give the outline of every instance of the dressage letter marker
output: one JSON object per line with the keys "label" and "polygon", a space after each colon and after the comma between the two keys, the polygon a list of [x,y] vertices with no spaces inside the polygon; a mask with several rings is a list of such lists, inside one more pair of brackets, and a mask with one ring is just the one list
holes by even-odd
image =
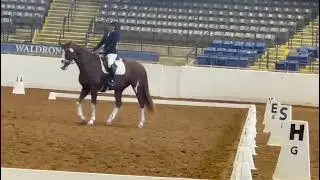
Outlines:
{"label": "dressage letter marker", "polygon": [[264,115],[263,123],[264,125],[266,121],[270,119],[271,105],[271,103],[275,102],[276,98],[274,97],[269,97],[268,99],[267,97],[266,107]]}
{"label": "dressage letter marker", "polygon": [[271,121],[275,120],[279,104],[280,106],[281,104],[281,103],[275,100],[270,104],[270,109],[265,109],[269,111],[266,112],[270,114],[267,116],[268,118],[267,120],[266,118],[265,125],[263,132],[266,133],[271,132],[270,125]]}
{"label": "dressage letter marker", "polygon": [[276,118],[272,120],[269,125],[270,125],[271,132],[267,145],[274,146],[281,146],[284,142],[286,137],[284,133],[288,132],[287,131],[283,125],[286,121],[291,121],[292,119],[292,107],[289,105],[278,105],[277,113],[275,117]]}
{"label": "dressage letter marker", "polygon": [[288,131],[286,133],[286,139],[283,145],[282,145],[279,157],[273,177],[274,180],[311,180],[310,173],[310,166],[309,143],[309,130],[307,121],[301,121],[293,120],[291,121],[285,121],[284,125]]}
{"label": "dressage letter marker", "polygon": [[20,74],[18,77],[17,75],[17,78],[13,88],[13,92],[11,93],[16,94],[23,94],[23,95],[25,94],[25,90],[22,77]]}

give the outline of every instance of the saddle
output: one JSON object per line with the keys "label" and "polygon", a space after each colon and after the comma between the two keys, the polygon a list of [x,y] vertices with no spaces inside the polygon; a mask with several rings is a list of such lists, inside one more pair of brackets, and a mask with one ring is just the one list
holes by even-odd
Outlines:
{"label": "saddle", "polygon": [[[107,57],[100,54],[99,55],[99,56],[101,59],[103,63],[104,68],[110,73],[111,68],[108,67],[107,61]],[[119,60],[120,60],[120,58],[117,54],[116,61]],[[115,62],[114,63],[115,65]]]}
{"label": "saddle", "polygon": [[100,57],[102,61],[104,68],[108,71],[109,70],[107,62],[107,58],[105,56],[101,55]]}
{"label": "saddle", "polygon": [[[114,78],[117,67],[117,66],[114,61],[110,68],[108,67],[107,58],[108,57],[99,54],[99,56],[102,62],[104,69],[108,72],[104,77],[103,79],[104,83],[103,88],[99,91],[101,92],[105,92],[107,90],[114,90],[115,83],[114,82]],[[116,61],[119,60],[119,56],[117,54]]]}

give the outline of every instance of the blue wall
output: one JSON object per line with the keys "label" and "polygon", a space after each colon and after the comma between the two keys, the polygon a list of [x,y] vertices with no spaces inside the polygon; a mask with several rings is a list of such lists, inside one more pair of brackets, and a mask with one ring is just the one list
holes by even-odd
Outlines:
{"label": "blue wall", "polygon": [[[39,44],[25,44],[5,43],[1,43],[1,53],[4,54],[19,54],[32,55],[47,56],[60,57],[62,52],[62,50],[60,46],[41,45]],[[160,56],[158,53],[138,51],[128,51],[120,50],[118,53],[121,58],[123,59],[137,61],[149,61],[158,62],[160,58]]]}

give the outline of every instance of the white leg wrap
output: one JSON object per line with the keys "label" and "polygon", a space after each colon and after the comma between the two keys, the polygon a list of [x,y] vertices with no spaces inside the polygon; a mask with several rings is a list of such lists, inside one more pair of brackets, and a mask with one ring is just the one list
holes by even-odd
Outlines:
{"label": "white leg wrap", "polygon": [[96,119],[96,105],[92,104],[91,106],[92,110],[91,119],[94,120]]}
{"label": "white leg wrap", "polygon": [[83,114],[83,111],[81,103],[77,102],[76,101],[77,107],[77,112],[78,116],[82,119],[80,120],[85,120],[85,118]]}
{"label": "white leg wrap", "polygon": [[89,120],[88,125],[93,125],[95,122],[96,116],[95,118],[96,114],[96,105],[92,104],[91,107],[92,109],[90,122]]}
{"label": "white leg wrap", "polygon": [[144,126],[145,120],[145,113],[144,108],[141,108],[140,113],[141,114],[141,118],[139,124],[139,128],[142,128]]}
{"label": "white leg wrap", "polygon": [[119,111],[119,108],[115,107],[114,108],[107,121],[108,124],[111,124],[112,122],[116,117]]}

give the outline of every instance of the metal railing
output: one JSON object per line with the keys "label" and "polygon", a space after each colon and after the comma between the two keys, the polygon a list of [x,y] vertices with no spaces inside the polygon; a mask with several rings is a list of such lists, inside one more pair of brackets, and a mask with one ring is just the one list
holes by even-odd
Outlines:
{"label": "metal railing", "polygon": [[186,57],[186,63],[187,65],[191,65],[194,64],[194,61],[198,54],[198,49],[195,45],[195,48],[194,46],[186,56],[185,59]]}
{"label": "metal railing", "polygon": [[[311,38],[311,46],[309,45],[307,46],[314,47],[318,47],[319,45],[319,29],[317,30],[315,30],[314,20],[313,22],[312,20],[311,25],[311,37],[307,38],[304,37],[308,37],[304,32],[304,30],[302,29],[298,29],[300,30],[295,31],[295,34],[300,34],[301,37],[300,42],[300,46],[303,46],[307,43],[305,42],[309,42]],[[293,47],[293,39],[292,37],[289,41],[288,45],[291,50]]]}
{"label": "metal railing", "polygon": [[88,29],[85,35],[85,45],[88,49],[90,47],[89,42],[89,40],[92,34],[94,34],[95,17],[93,17],[90,21]]}
{"label": "metal railing", "polygon": [[77,0],[72,0],[70,4],[69,9],[67,15],[64,16],[63,19],[60,32],[59,38],[59,42],[61,42],[61,39],[64,39],[65,31],[70,31],[70,26],[72,22],[74,19],[74,12],[76,9],[78,5],[78,4]]}

